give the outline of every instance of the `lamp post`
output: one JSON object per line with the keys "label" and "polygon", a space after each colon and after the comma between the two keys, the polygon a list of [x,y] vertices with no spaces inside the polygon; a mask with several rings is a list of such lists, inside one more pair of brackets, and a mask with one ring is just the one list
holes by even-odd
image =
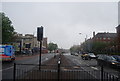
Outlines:
{"label": "lamp post", "polygon": [[[82,33],[79,33],[80,36]],[[80,44],[81,46],[81,41]]]}
{"label": "lamp post", "polygon": [[[87,39],[87,35],[86,33],[85,42]],[[79,33],[80,36],[82,33]]]}
{"label": "lamp post", "polygon": [[[81,43],[80,41],[79,49],[79,51],[80,49],[79,54],[81,50]],[[79,33],[80,36],[82,33]]]}
{"label": "lamp post", "polygon": [[[85,40],[85,45],[84,45],[86,48],[83,49],[86,50],[87,50],[87,45],[86,40],[87,42],[87,35],[86,33]],[[79,33],[80,36],[82,33]]]}

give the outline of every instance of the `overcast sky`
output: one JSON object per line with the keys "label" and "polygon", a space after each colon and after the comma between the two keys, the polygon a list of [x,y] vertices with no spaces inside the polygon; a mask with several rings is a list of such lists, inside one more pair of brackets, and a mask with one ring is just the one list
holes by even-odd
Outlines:
{"label": "overcast sky", "polygon": [[46,3],[40,2],[5,2],[3,3],[2,4],[2,11],[9,17],[12,22],[15,29],[18,33],[25,34],[31,34],[35,33],[36,36],[37,32],[37,27],[43,26],[44,28],[44,37],[48,37],[48,42],[52,42],[57,43],[60,48],[69,48],[73,45],[75,45],[79,44],[85,40],[86,34],[88,39],[89,38],[93,36],[92,34],[94,30],[96,33],[101,32],[109,32],[116,33],[116,29],[115,28],[118,24],[118,3],[116,2],[44,2]]}

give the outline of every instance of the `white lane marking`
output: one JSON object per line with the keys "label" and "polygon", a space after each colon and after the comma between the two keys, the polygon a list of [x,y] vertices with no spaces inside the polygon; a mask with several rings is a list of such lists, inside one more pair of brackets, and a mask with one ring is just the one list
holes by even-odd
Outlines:
{"label": "white lane marking", "polygon": [[98,70],[98,68],[94,67],[90,67],[93,69]]}
{"label": "white lane marking", "polygon": [[[81,66],[82,69],[92,76],[97,79],[97,76],[93,74],[88,72],[87,69],[88,68],[82,67]],[[88,67],[90,65],[84,62]],[[80,63],[80,62],[81,61],[77,62]],[[70,59],[69,57],[68,59]],[[73,61],[75,61],[74,59]]]}
{"label": "white lane marking", "polygon": [[13,68],[13,66],[10,67],[5,69],[0,70],[1,71],[7,70]]}

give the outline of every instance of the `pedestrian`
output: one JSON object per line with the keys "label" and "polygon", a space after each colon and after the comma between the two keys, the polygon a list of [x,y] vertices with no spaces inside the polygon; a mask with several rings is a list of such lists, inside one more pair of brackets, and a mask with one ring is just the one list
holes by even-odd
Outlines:
{"label": "pedestrian", "polygon": [[54,58],[56,58],[56,55],[54,55]]}
{"label": "pedestrian", "polygon": [[34,49],[32,49],[32,56],[34,53]]}

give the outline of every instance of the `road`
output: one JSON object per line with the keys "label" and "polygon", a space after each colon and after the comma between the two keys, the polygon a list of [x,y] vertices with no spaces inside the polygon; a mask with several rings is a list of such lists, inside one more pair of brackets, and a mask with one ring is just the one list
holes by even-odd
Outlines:
{"label": "road", "polygon": [[[82,69],[86,71],[100,71],[101,69],[101,67],[97,65],[97,61],[95,59],[89,60],[82,60],[81,56],[79,55],[80,56],[76,56],[68,54],[64,54],[66,58],[70,60],[77,66],[81,66]],[[108,67],[104,67],[104,71],[109,73],[118,77],[119,72],[114,69]],[[95,75],[91,74],[93,75],[91,76],[98,77],[97,74],[93,74]]]}
{"label": "road", "polygon": [[[1,72],[2,70],[2,76],[3,74],[2,78],[5,79],[13,79],[13,65],[14,63],[18,63],[22,64],[20,63],[25,64],[38,64],[39,62],[39,56],[37,55],[35,56],[31,56],[29,57],[16,59],[14,62],[6,62],[2,64],[2,68],[4,69],[0,70]],[[65,57],[73,63],[70,63],[74,65],[72,66],[80,66],[81,69],[85,71],[100,71],[101,67],[100,69],[100,66],[97,66],[97,61],[95,59],[89,60],[82,60],[80,55],[78,56],[70,55],[70,53],[67,53],[63,55],[65,56]],[[118,76],[118,72],[113,69],[109,68],[104,68],[104,72],[105,71],[113,75]],[[43,55],[42,56],[42,62],[43,62],[53,57],[55,55],[53,54],[45,54]],[[32,70],[35,66],[29,66],[29,69],[28,66],[17,66],[18,70],[20,67],[20,69],[24,69],[24,71]],[[97,74],[89,74],[96,78],[96,77],[100,76]],[[20,71],[19,73],[18,71],[19,75],[15,75],[18,76],[23,74],[21,73],[20,72],[22,72],[23,71]]]}
{"label": "road", "polygon": [[[37,55],[33,56],[29,56],[24,58],[24,57],[19,58],[17,59],[13,62],[3,62],[2,65],[2,70],[1,69],[0,71],[2,71],[2,75],[2,79],[13,79],[13,67],[14,63],[25,64],[39,64],[39,56]],[[55,55],[53,54],[43,54],[41,58],[41,62],[43,62],[53,57]],[[32,69],[33,67],[32,66],[28,68],[27,67],[29,66],[23,66],[28,69]],[[24,67],[17,66],[17,67],[22,68]]]}

